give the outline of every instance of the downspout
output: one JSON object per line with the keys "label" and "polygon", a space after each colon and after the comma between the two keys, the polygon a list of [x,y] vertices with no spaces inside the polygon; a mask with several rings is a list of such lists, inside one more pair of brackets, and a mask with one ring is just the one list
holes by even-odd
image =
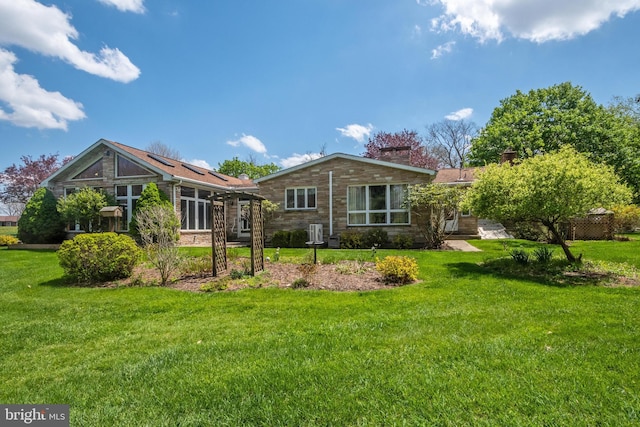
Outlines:
{"label": "downspout", "polygon": [[333,171],[329,171],[329,236],[333,236],[333,180]]}

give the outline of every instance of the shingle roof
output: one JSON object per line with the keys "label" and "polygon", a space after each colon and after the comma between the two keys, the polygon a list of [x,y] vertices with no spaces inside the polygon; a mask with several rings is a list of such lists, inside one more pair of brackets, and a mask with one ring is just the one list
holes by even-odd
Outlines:
{"label": "shingle roof", "polygon": [[438,170],[436,176],[433,181],[433,183],[460,184],[471,183],[476,180],[477,173],[483,168],[447,168]]}

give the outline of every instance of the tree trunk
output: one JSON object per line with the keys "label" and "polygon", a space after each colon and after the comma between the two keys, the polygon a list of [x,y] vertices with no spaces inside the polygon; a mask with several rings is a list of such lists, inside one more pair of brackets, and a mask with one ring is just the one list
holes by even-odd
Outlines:
{"label": "tree trunk", "polygon": [[571,252],[565,240],[561,235],[557,229],[556,224],[548,221],[542,221],[542,224],[546,226],[555,238],[559,243],[563,250],[567,259],[571,263],[577,262],[577,259]]}

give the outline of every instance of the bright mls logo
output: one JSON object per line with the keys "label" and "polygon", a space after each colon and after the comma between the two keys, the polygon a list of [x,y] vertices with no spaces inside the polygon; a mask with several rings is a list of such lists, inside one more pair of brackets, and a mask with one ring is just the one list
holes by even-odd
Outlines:
{"label": "bright mls logo", "polygon": [[58,427],[69,427],[69,405],[14,405],[0,405],[0,427],[11,426],[22,426],[26,425],[35,426]]}

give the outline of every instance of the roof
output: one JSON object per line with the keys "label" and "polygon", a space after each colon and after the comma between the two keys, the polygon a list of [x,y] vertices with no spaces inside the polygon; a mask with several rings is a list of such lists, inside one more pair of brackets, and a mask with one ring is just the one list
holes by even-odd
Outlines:
{"label": "roof", "polygon": [[341,153],[333,153],[333,154],[321,157],[317,159],[294,166],[254,180],[255,183],[259,183],[297,171],[323,163],[335,159],[342,159],[360,162],[366,164],[381,166],[402,170],[426,174],[427,175],[436,175],[434,170],[418,167],[405,165],[392,162]]}
{"label": "roof", "polygon": [[432,183],[457,184],[469,184],[473,182],[477,179],[477,174],[482,168],[447,168],[438,170],[435,178]]}
{"label": "roof", "polygon": [[165,181],[182,181],[195,184],[203,184],[216,187],[223,189],[255,189],[256,187],[251,180],[244,180],[226,175],[179,160],[173,159],[135,148],[117,142],[101,139],[95,143],[84,151],[45,180],[42,185],[47,186],[49,181],[53,179],[68,167],[98,146],[103,145],[128,158],[133,159],[138,163],[148,169],[161,175]]}
{"label": "roof", "polygon": [[19,218],[18,216],[0,216],[0,222],[17,222]]}

